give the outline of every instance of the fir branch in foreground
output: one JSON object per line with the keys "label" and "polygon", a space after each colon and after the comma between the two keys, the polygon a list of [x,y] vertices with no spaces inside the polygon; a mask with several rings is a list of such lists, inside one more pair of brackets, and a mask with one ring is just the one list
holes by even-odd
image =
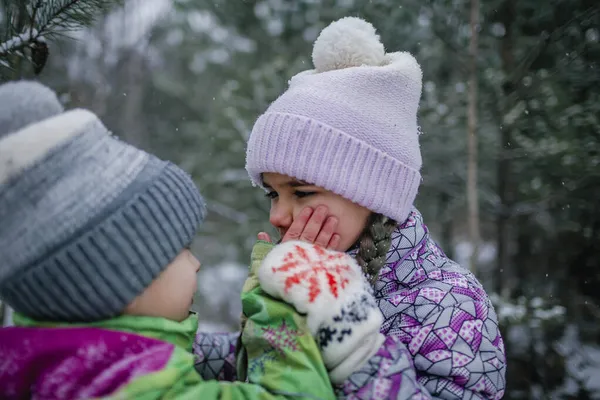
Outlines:
{"label": "fir branch in foreground", "polygon": [[[34,73],[39,74],[45,65],[49,54],[48,47],[45,39],[86,27],[92,24],[97,16],[107,11],[113,6],[122,4],[123,0],[35,0],[20,9],[26,11],[25,26],[10,26],[7,32],[18,32],[0,43],[0,66],[11,68],[11,56],[26,57],[25,49],[31,50],[31,61],[34,67]],[[8,21],[14,24],[17,19],[8,17]]]}
{"label": "fir branch in foreground", "polygon": [[45,2],[43,7],[39,11],[39,17],[37,21],[37,29],[45,35],[52,34],[56,32],[64,32],[79,29],[91,25],[94,21],[97,15],[107,11],[113,6],[122,4],[122,0],[53,0]]}

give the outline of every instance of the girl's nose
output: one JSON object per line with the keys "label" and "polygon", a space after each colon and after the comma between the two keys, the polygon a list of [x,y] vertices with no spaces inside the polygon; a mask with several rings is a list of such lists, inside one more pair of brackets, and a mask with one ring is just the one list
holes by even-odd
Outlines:
{"label": "girl's nose", "polygon": [[277,204],[273,204],[271,207],[269,220],[272,226],[276,228],[281,231],[286,231],[289,227],[293,221],[293,211],[292,207],[287,205],[280,201],[278,201]]}

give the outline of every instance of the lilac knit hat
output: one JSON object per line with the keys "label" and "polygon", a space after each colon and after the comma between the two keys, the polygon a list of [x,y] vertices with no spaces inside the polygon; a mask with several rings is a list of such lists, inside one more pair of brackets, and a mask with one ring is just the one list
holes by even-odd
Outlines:
{"label": "lilac knit hat", "polygon": [[414,57],[404,52],[386,53],[374,27],[363,19],[348,17],[334,22],[323,30],[315,42],[312,56],[315,69],[302,72],[291,79],[289,89],[279,97],[257,121],[250,136],[247,150],[246,167],[254,185],[262,186],[261,174],[267,172],[280,173],[325,188],[370,210],[402,222],[407,218],[418,190],[421,179],[420,170],[422,163],[418,139],[417,111],[422,89],[422,71]]}

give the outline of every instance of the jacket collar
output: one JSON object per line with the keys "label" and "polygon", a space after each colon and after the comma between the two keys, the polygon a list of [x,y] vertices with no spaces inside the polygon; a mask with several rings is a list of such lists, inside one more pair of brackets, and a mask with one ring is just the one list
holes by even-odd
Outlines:
{"label": "jacket collar", "polygon": [[43,327],[47,328],[56,327],[66,328],[71,327],[80,327],[99,328],[127,332],[141,335],[170,343],[176,346],[184,348],[189,351],[192,351],[192,345],[198,326],[198,316],[194,313],[190,313],[190,315],[186,320],[179,322],[163,318],[125,315],[106,320],[86,323],[73,323],[43,322],[34,320],[15,312],[14,319],[15,326],[22,327]]}
{"label": "jacket collar", "polygon": [[417,209],[413,208],[406,221],[399,225],[392,235],[392,243],[387,254],[386,264],[381,270],[375,286],[376,297],[382,297],[403,287],[410,287],[419,283],[427,278],[426,267],[434,264],[424,262],[432,256],[446,256],[443,252],[431,238],[422,216]]}

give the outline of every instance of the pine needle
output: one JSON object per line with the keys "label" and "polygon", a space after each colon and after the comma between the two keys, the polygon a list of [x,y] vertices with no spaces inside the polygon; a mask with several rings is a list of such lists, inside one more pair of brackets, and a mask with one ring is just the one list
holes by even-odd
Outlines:
{"label": "pine needle", "polygon": [[[42,48],[47,48],[46,39],[53,39],[71,32],[90,26],[95,21],[96,17],[105,13],[112,7],[123,4],[123,0],[9,0],[4,2],[5,19],[6,25],[4,29],[5,37],[0,43],[0,68],[7,68],[14,71],[18,58],[25,56],[24,51],[27,49],[31,51]],[[39,61],[35,66],[36,74],[42,71],[45,61],[41,65]]]}

